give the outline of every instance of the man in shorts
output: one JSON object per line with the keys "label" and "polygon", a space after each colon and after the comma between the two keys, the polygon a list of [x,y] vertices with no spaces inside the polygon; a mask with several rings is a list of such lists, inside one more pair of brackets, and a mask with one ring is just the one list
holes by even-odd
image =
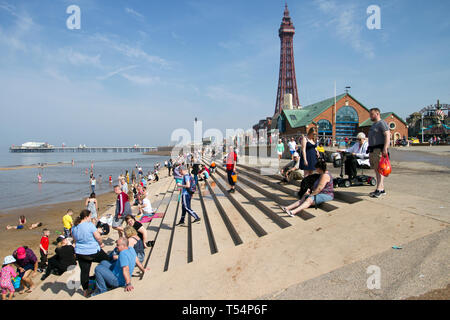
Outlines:
{"label": "man in shorts", "polygon": [[368,148],[370,165],[375,171],[377,183],[377,187],[375,191],[368,194],[372,197],[378,198],[387,194],[384,188],[384,176],[378,172],[378,168],[379,162],[382,156],[388,155],[388,148],[390,144],[390,131],[388,126],[386,122],[381,119],[380,112],[379,108],[373,108],[369,110],[370,114],[370,118],[373,123],[370,129],[368,137],[369,142],[369,146]]}
{"label": "man in shorts", "polygon": [[132,214],[131,210],[131,206],[129,202],[128,195],[121,190],[120,186],[116,185],[115,187],[114,185],[114,192],[117,194],[116,207],[115,215],[112,223],[112,227],[113,229],[118,231],[120,237],[124,236],[123,235],[123,227],[122,227],[124,220],[125,217]]}
{"label": "man in shorts", "polygon": [[292,137],[288,144],[289,150],[291,154],[292,160],[294,160],[294,156],[293,156],[296,151],[296,143],[294,138]]}

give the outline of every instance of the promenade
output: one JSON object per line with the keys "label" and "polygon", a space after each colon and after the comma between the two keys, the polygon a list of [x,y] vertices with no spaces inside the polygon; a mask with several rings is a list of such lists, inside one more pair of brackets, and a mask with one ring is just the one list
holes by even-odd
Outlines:
{"label": "promenade", "polygon": [[[449,178],[450,170],[444,166],[432,165],[425,167],[418,162],[393,162],[393,171],[386,181],[387,197],[372,199],[367,195],[374,188],[369,186],[336,189],[335,200],[317,209],[310,208],[297,217],[288,217],[278,206],[295,200],[296,185],[279,186],[277,176],[257,174],[258,168],[245,166],[246,157],[241,157],[238,167],[239,180],[237,192],[232,195],[225,193],[224,170],[220,167],[207,184],[201,182],[192,202],[192,207],[202,218],[201,223],[191,224],[189,218],[185,227],[174,227],[182,209],[172,177],[167,177],[163,167],[161,180],[150,187],[149,194],[153,207],[165,216],[146,224],[149,240],[155,240],[155,247],[146,250],[146,265],[152,269],[142,277],[133,277],[134,290],[128,294],[119,289],[97,296],[92,299],[282,299],[401,299],[424,294],[432,290],[444,288],[448,285],[450,250],[449,226],[450,222]],[[75,276],[68,273],[60,277],[51,276],[25,299],[84,299],[78,291],[68,289],[67,282]],[[381,289],[367,289],[368,266],[379,266],[381,274]],[[113,231],[105,238],[106,251],[112,250],[117,233]],[[332,175],[338,175],[338,168],[330,168]],[[268,159],[259,159],[262,167]],[[104,213],[113,214],[114,207]],[[392,246],[401,246],[399,251]]]}

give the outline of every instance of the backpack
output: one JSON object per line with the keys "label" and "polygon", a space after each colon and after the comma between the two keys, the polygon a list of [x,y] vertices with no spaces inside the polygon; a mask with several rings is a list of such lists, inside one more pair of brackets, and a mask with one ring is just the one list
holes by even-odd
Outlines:
{"label": "backpack", "polygon": [[189,180],[190,186],[187,190],[191,195],[195,193],[197,189],[196,184],[194,179],[190,174],[189,176]]}

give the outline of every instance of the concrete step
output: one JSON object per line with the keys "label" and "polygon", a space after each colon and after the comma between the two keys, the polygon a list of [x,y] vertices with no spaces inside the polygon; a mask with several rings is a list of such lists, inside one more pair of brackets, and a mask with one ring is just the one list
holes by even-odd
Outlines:
{"label": "concrete step", "polygon": [[[196,262],[169,271],[156,278],[136,283],[135,290],[130,293],[124,293],[122,289],[106,293],[101,299],[197,299],[255,299],[264,295],[280,291],[291,286],[322,275],[342,267],[392,249],[393,244],[401,245],[446,228],[441,222],[417,215],[411,215],[403,210],[395,209],[387,213],[383,205],[376,203],[369,207],[364,203],[355,203],[352,211],[339,209],[340,215],[317,217],[310,222],[296,225],[229,249]],[[360,231],[349,236],[349,229]],[[417,227],[413,229],[409,228],[410,220]],[[186,274],[192,275],[186,278]]]}
{"label": "concrete step", "polygon": [[217,198],[224,210],[230,221],[236,230],[243,242],[247,242],[255,239],[258,237],[256,234],[230,201],[225,195],[222,190],[218,187],[216,183],[212,183],[211,181],[210,185]]}
{"label": "concrete step", "polygon": [[145,274],[144,279],[153,275],[154,274],[163,273],[167,255],[176,213],[180,201],[178,188],[175,188],[175,191],[171,195],[171,197],[166,208],[164,217],[163,217],[157,232],[155,239],[155,244],[151,251],[148,261],[147,265],[151,270]]}
{"label": "concrete step", "polygon": [[[231,236],[224,222],[214,201],[209,189],[204,182],[199,182],[199,188],[202,193],[202,197],[205,207],[207,217],[208,216],[215,245],[218,251],[221,251],[227,248],[234,247],[235,245]],[[203,218],[205,218],[205,211],[203,211]]]}
{"label": "concrete step", "polygon": [[[282,227],[274,222],[274,220],[270,218],[270,216],[265,215],[260,209],[255,206],[255,204],[245,197],[240,191],[239,186],[234,193],[229,195],[242,205],[242,206],[261,227],[268,233],[274,232],[280,230]],[[221,176],[219,177],[223,184],[226,178],[223,174],[222,176],[220,171],[216,172],[215,177]]]}
{"label": "concrete step", "polygon": [[[190,255],[188,246],[188,262],[191,262],[190,258],[194,261],[200,260],[204,257],[211,255],[211,253],[208,236],[207,225],[204,213],[201,205],[200,198],[200,193],[202,187],[198,186],[199,191],[194,195],[191,201],[191,207],[202,219],[200,223],[191,224],[191,242],[192,252]],[[190,216],[189,221],[193,220]],[[209,220],[209,214],[208,217]]]}

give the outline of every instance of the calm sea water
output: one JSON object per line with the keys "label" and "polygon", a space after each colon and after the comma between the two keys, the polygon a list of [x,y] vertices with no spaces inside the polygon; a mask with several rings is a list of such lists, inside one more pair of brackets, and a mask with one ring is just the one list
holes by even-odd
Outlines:
{"label": "calm sea water", "polygon": [[[21,165],[31,165],[41,163],[68,163],[69,165],[51,167],[23,169],[4,171],[0,171],[0,184],[2,188],[0,195],[0,210],[18,208],[76,200],[86,197],[90,194],[89,174],[85,173],[86,168],[90,169],[92,160],[94,164],[94,174],[97,180],[96,194],[101,194],[112,190],[107,178],[112,175],[113,183],[117,183],[117,177],[127,170],[131,173],[137,164],[143,167],[144,174],[153,169],[153,165],[159,161],[163,167],[164,161],[169,157],[153,156],[148,156],[138,153],[33,153],[26,154],[11,153],[7,150],[0,150],[0,167],[5,167]],[[39,184],[36,180],[39,172],[42,176],[43,183]],[[72,167],[71,162],[73,158],[76,164]],[[102,182],[98,183],[100,174]]]}

